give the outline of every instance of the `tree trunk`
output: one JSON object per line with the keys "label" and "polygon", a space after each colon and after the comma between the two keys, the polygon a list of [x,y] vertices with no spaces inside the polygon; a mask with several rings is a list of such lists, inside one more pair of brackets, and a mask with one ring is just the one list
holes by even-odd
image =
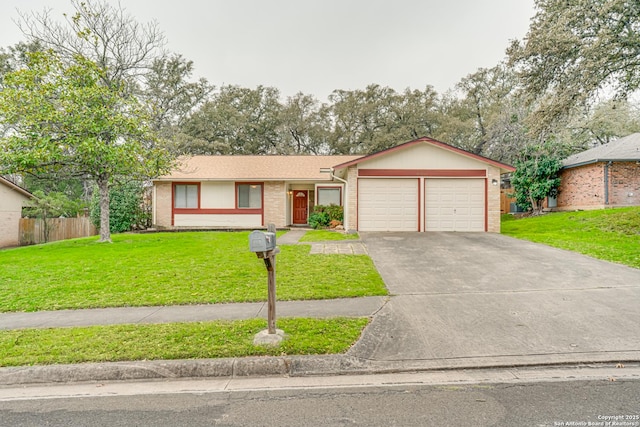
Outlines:
{"label": "tree trunk", "polygon": [[107,174],[101,174],[97,181],[99,192],[100,214],[100,237],[99,242],[112,242],[110,236],[109,201],[109,179]]}
{"label": "tree trunk", "polygon": [[534,199],[531,195],[530,198],[532,206],[532,215],[536,216],[541,214],[542,212],[542,201]]}

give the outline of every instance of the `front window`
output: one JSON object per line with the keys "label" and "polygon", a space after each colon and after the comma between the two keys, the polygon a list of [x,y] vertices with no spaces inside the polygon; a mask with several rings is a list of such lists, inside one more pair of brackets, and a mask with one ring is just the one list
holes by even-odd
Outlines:
{"label": "front window", "polygon": [[262,184],[238,184],[237,187],[237,194],[238,208],[262,208]]}
{"label": "front window", "polygon": [[198,184],[176,184],[174,190],[174,208],[198,208]]}
{"label": "front window", "polygon": [[318,188],[317,193],[318,191],[318,196],[317,205],[326,205],[324,206],[332,205],[341,206],[341,188],[337,187],[331,187],[329,188]]}

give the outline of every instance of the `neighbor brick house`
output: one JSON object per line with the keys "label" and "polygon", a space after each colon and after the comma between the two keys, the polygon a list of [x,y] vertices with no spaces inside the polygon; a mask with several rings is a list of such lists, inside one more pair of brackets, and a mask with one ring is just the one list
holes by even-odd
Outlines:
{"label": "neighbor brick house", "polygon": [[33,196],[26,190],[6,179],[0,177],[0,247],[17,246],[19,243],[19,222],[22,215],[22,208]]}
{"label": "neighbor brick house", "polygon": [[511,166],[477,155],[429,138],[420,138],[368,156],[195,156],[183,159],[179,167],[170,174],[154,180],[153,197],[153,222],[159,228],[254,228],[273,223],[278,227],[305,225],[314,205],[343,205],[345,216],[344,229],[363,231],[500,231],[500,175],[515,170]]}
{"label": "neighbor brick house", "polygon": [[564,160],[560,176],[561,183],[556,201],[550,200],[549,207],[564,210],[599,209],[609,207],[634,206],[640,205],[640,132],[571,156]]}

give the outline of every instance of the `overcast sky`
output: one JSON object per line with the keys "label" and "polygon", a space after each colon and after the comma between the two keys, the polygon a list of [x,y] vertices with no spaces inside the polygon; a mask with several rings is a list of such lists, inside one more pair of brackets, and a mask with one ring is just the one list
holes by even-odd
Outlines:
{"label": "overcast sky", "polygon": [[[372,82],[401,91],[407,88],[422,89],[429,84],[441,93],[453,87],[460,79],[482,67],[492,67],[504,58],[509,41],[524,37],[534,12],[532,0],[316,0],[121,0],[122,6],[140,22],[156,21],[168,40],[167,49],[194,61],[196,77],[206,77],[213,85],[232,84],[248,87],[260,85],[277,87],[285,97],[301,91],[315,96],[323,102],[334,89],[362,89]],[[17,9],[24,11],[52,9],[52,15],[62,19],[62,13],[73,11],[69,0],[0,0],[0,46],[10,46],[24,39],[13,21],[18,18]]]}

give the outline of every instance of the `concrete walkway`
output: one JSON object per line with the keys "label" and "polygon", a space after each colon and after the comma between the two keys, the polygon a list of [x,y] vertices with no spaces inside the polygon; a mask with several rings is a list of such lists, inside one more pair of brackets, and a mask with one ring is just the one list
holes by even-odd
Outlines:
{"label": "concrete walkway", "polygon": [[277,245],[291,244],[295,244],[299,243],[299,239],[309,230],[305,229],[300,229],[292,228],[283,235],[277,238]]}
{"label": "concrete walkway", "polygon": [[[94,309],[7,313],[0,313],[0,330],[6,330],[30,328],[43,328],[125,324],[144,324],[222,320],[238,320],[256,318],[267,318],[267,302],[241,303],[151,307],[129,307]],[[365,297],[325,300],[297,301],[277,301],[276,306],[277,317],[308,317],[323,318],[349,316],[361,317],[374,315],[386,303],[387,297]]]}
{"label": "concrete walkway", "polygon": [[368,253],[365,245],[359,240],[328,241],[322,242],[299,242],[299,239],[306,233],[307,229],[296,229],[292,229],[282,236],[278,238],[277,243],[279,245],[292,244],[306,244],[311,246],[309,254],[332,254],[355,255],[365,255]]}

